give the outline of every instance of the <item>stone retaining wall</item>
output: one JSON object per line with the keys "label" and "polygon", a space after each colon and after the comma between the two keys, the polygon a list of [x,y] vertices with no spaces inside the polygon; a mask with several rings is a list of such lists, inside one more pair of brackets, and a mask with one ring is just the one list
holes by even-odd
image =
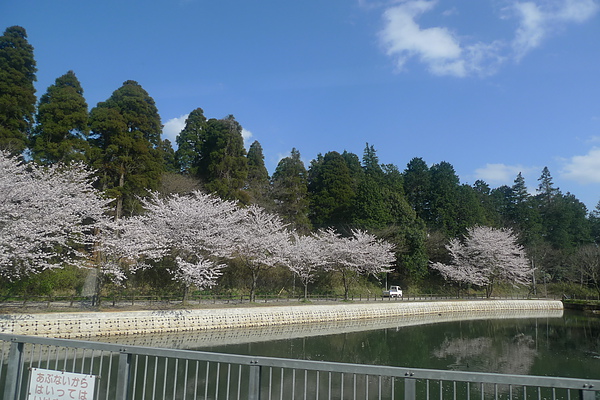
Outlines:
{"label": "stone retaining wall", "polygon": [[434,314],[441,315],[449,313],[470,313],[504,311],[543,310],[562,310],[563,306],[561,301],[529,300],[488,300],[483,301],[411,302],[392,302],[380,304],[346,304],[324,305],[271,306],[257,307],[184,310],[113,312],[67,313],[47,314],[18,314],[0,315],[0,332],[27,335],[36,335],[69,338],[148,333],[160,333],[218,329],[284,325],[397,317]]}

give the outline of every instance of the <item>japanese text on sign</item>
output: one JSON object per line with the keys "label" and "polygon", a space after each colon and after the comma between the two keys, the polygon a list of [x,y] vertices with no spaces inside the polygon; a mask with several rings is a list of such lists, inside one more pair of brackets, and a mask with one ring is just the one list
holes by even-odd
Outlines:
{"label": "japanese text on sign", "polygon": [[93,400],[94,396],[94,390],[96,377],[93,375],[89,375],[35,368],[31,368],[29,384],[29,388],[27,400]]}

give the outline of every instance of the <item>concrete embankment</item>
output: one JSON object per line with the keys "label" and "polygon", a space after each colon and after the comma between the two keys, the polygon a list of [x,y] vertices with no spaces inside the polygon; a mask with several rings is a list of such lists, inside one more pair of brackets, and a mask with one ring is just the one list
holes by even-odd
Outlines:
{"label": "concrete embankment", "polygon": [[293,324],[308,324],[338,321],[350,321],[397,317],[409,317],[421,315],[442,315],[452,313],[470,314],[478,313],[543,310],[563,310],[563,302],[550,300],[487,300],[483,301],[406,302],[398,301],[385,303],[317,305],[273,306],[207,309],[112,312],[64,313],[48,314],[14,314],[0,315],[0,332],[27,335],[36,335],[69,338],[148,333],[160,333],[286,325]]}

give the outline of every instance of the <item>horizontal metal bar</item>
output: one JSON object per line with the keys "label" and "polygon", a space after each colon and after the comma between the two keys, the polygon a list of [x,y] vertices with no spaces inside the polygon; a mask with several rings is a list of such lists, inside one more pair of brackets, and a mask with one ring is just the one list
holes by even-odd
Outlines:
{"label": "horizontal metal bar", "polygon": [[600,391],[600,380],[537,376],[515,375],[473,372],[435,370],[385,366],[353,364],[265,357],[259,357],[174,349],[166,349],[123,345],[80,340],[60,339],[32,336],[0,334],[0,341],[14,342],[83,349],[88,349],[125,354],[211,362],[300,370],[393,377],[400,378],[409,378],[417,380],[429,380],[470,382],[522,386],[533,386],[555,388]]}

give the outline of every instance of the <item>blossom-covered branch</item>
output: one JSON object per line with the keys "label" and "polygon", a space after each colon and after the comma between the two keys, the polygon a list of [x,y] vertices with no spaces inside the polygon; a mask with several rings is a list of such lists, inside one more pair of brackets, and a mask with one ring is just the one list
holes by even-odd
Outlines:
{"label": "blossom-covered branch", "polygon": [[6,279],[15,279],[47,269],[65,265],[88,266],[92,246],[96,239],[95,231],[106,222],[103,212],[108,203],[92,185],[91,174],[82,164],[41,166],[31,163],[26,165],[4,152],[0,152],[0,272]]}

